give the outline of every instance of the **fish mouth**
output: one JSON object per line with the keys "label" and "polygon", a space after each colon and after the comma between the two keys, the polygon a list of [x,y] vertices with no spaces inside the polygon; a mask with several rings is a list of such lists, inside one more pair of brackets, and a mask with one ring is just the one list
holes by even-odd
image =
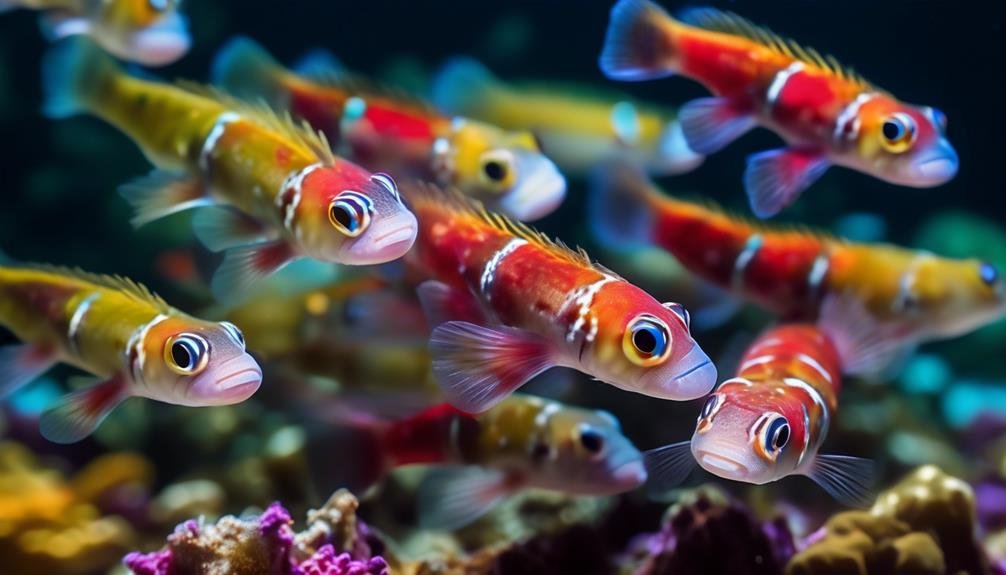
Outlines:
{"label": "fish mouth", "polygon": [[366,235],[354,242],[349,249],[349,263],[355,265],[370,265],[384,263],[395,260],[405,255],[413,245],[418,233],[418,224],[414,215],[407,210],[401,213],[381,221],[382,229],[380,233],[371,237]]}
{"label": "fish mouth", "polygon": [[632,489],[640,486],[644,484],[649,476],[642,460],[638,459],[634,459],[614,467],[611,471],[611,476],[616,484],[623,489]]}
{"label": "fish mouth", "polygon": [[183,56],[189,49],[191,45],[191,40],[184,17],[177,13],[172,13],[153,26],[140,31],[133,35],[131,42],[131,53],[130,58],[151,66],[158,66],[171,63]]}
{"label": "fish mouth", "polygon": [[706,451],[698,451],[696,459],[705,470],[716,475],[728,478],[736,478],[741,477],[748,472],[748,467],[736,459],[717,453]]}
{"label": "fish mouth", "polygon": [[941,140],[935,151],[918,159],[912,170],[918,181],[918,185],[933,186],[945,183],[953,178],[957,173],[959,165],[959,159],[955,150],[946,140]]}
{"label": "fish mouth", "polygon": [[715,387],[717,379],[717,368],[701,348],[694,343],[692,348],[678,363],[683,366],[682,370],[668,379],[655,379],[648,387],[647,392],[656,397],[681,401],[696,399],[705,396]]}
{"label": "fish mouth", "polygon": [[553,212],[564,200],[566,192],[566,180],[553,162],[539,152],[515,151],[514,154],[520,179],[514,187],[504,194],[497,204],[498,208],[508,215],[521,221],[531,221],[539,219]]}

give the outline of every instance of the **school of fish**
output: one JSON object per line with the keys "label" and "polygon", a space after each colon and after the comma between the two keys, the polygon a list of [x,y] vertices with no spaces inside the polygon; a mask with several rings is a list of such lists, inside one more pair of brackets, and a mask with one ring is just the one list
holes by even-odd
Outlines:
{"label": "school of fish", "polygon": [[[163,66],[184,57],[192,41],[179,2],[172,0],[0,0],[0,10],[37,10],[52,45],[41,64],[45,113],[54,120],[88,114],[112,126],[143,152],[152,170],[120,188],[137,228],[190,210],[194,237],[223,259],[205,290],[218,302],[188,315],[132,279],[49,265],[0,260],[0,323],[18,342],[0,348],[0,399],[5,399],[58,364],[68,364],[94,378],[42,413],[38,428],[51,442],[72,443],[88,437],[117,405],[131,397],[201,408],[244,402],[273,379],[290,389],[309,375],[339,382],[325,397],[314,390],[290,405],[324,423],[328,439],[311,450],[323,468],[332,449],[358,454],[359,467],[334,473],[341,484],[364,490],[403,465],[432,465],[418,492],[421,525],[453,529],[474,521],[511,494],[533,487],[581,495],[613,495],[649,485],[663,491],[683,482],[695,467],[733,481],[761,484],[804,474],[845,505],[870,503],[871,461],[821,452],[840,405],[844,378],[888,379],[921,343],[964,335],[1006,316],[1006,281],[994,265],[890,245],[852,242],[815,230],[755,221],[663,192],[648,178],[686,173],[757,126],[781,136],[786,146],[750,156],[742,177],[752,213],[758,220],[775,216],[792,204],[833,166],[848,168],[898,186],[938,187],[956,176],[960,160],[947,135],[947,117],[934,106],[909,104],[861,77],[851,68],[732,13],[696,7],[674,17],[650,0],[617,0],[599,48],[599,71],[615,81],[646,81],[680,74],[699,83],[712,95],[673,106],[567,84],[509,82],[472,58],[454,57],[435,75],[428,100],[345,69],[334,56],[320,51],[287,68],[251,38],[235,37],[219,49],[208,84],[155,80],[118,62]],[[755,303],[779,319],[754,340],[722,381],[691,319],[711,315],[659,298],[589,255],[527,225],[561,209],[567,197],[567,176],[589,180],[587,227],[613,258],[654,249],[670,254],[708,300]],[[658,402],[704,399],[692,438],[641,452],[610,413],[524,393],[530,381],[565,386],[556,367]],[[303,262],[338,266],[318,282],[292,270]]]}

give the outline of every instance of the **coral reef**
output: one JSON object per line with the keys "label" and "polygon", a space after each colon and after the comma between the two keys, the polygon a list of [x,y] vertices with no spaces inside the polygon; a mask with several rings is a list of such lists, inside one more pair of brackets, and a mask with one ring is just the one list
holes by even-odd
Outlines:
{"label": "coral reef", "polygon": [[135,575],[183,575],[187,574],[230,575],[375,575],[387,573],[387,562],[375,552],[376,540],[369,532],[368,528],[356,519],[357,499],[345,491],[339,491],[320,509],[309,512],[307,529],[299,533],[293,532],[291,515],[278,503],[274,503],[257,518],[243,519],[227,515],[212,525],[192,520],[180,524],[168,538],[165,548],[149,553],[135,552],[125,556],[124,563]]}
{"label": "coral reef", "polygon": [[11,442],[0,442],[0,571],[23,575],[92,573],[113,565],[129,547],[135,544],[133,528],[121,517],[105,513],[110,508],[115,511],[130,507],[122,502],[144,500],[153,472],[145,459],[131,454],[111,454],[97,458],[69,480],[57,470],[45,467],[22,445]]}
{"label": "coral reef", "polygon": [[687,493],[666,512],[660,532],[639,536],[631,543],[621,572],[642,575],[679,574],[690,573],[742,575],[771,574],[779,573],[795,550],[794,539],[785,521],[781,519],[767,522],[760,521],[745,507],[714,488],[703,487]]}
{"label": "coral reef", "polygon": [[989,572],[990,565],[976,537],[977,519],[974,492],[966,483],[943,472],[935,466],[927,465],[916,470],[896,485],[879,496],[874,506],[868,511],[850,511],[837,514],[816,534],[812,536],[808,547],[794,557],[786,569],[786,575],[858,574],[862,575],[941,574],[948,573],[978,575]]}

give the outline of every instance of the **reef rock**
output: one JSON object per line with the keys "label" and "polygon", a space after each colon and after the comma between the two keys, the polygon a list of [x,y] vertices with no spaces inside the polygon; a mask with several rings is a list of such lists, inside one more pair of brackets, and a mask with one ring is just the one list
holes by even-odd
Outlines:
{"label": "reef rock", "polygon": [[784,520],[761,522],[745,507],[714,488],[703,487],[682,496],[681,500],[667,511],[660,532],[637,537],[630,547],[622,572],[638,575],[685,574],[722,575],[746,575],[779,574],[795,549],[794,540]]}
{"label": "reef rock", "polygon": [[96,459],[70,479],[65,478],[59,471],[42,466],[29,451],[16,442],[0,442],[0,572],[24,575],[59,573],[69,575],[102,571],[115,563],[134,542],[134,532],[128,522],[119,516],[103,514],[103,503],[115,500],[117,490],[127,490],[134,493],[148,490],[152,472],[147,460],[132,454],[110,454]]}
{"label": "reef rock", "polygon": [[968,484],[928,464],[918,469],[892,488],[880,495],[870,511],[851,511],[840,513],[831,518],[821,530],[812,536],[809,546],[793,558],[786,570],[786,575],[941,575],[945,573],[979,575],[989,572],[990,566],[976,538],[976,514],[974,493]]}
{"label": "reef rock", "polygon": [[260,516],[248,520],[226,515],[214,524],[205,524],[193,519],[182,523],[168,539],[164,549],[150,553],[131,553],[124,558],[125,565],[136,575],[376,575],[387,573],[388,566],[383,558],[372,553],[376,540],[355,516],[357,500],[345,490],[335,493],[322,509],[309,511],[307,529],[300,533],[293,532],[291,515],[278,503],[274,503]]}

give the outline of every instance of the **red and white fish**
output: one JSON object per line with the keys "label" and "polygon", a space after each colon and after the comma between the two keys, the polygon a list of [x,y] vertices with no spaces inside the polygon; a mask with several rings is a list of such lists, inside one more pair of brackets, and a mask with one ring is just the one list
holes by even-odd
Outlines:
{"label": "red and white fish", "polygon": [[660,303],[641,289],[592,262],[584,251],[573,251],[525,225],[485,211],[481,205],[458,194],[418,183],[402,190],[421,223],[414,260],[433,279],[419,287],[419,296],[434,328],[430,345],[435,373],[450,402],[469,413],[483,412],[532,378],[554,366],[571,367],[619,388],[663,399],[686,400],[703,396],[715,386],[716,368],[689,333],[689,314],[679,303]]}
{"label": "red and white fish", "polygon": [[704,404],[692,439],[646,452],[647,466],[653,486],[666,489],[684,480],[696,463],[714,475],[741,482],[763,484],[796,474],[811,478],[835,498],[846,504],[861,506],[869,502],[873,463],[866,459],[819,453],[837,409],[843,371],[849,373],[849,366],[864,363],[864,357],[883,351],[885,336],[854,297],[830,297],[825,304],[819,325],[801,323],[785,324],[769,329],[754,341],[742,358],[736,376],[723,382]]}
{"label": "red and white fish", "polygon": [[617,80],[645,80],[677,74],[696,80],[716,95],[695,100],[682,107],[679,115],[688,145],[699,154],[713,154],[758,125],[773,130],[787,142],[787,147],[750,156],[743,180],[754,213],[760,217],[772,216],[791,203],[832,165],[850,168],[896,184],[920,188],[942,185],[956,176],[959,161],[954,148],[945,137],[946,117],[937,109],[906,104],[891,94],[877,88],[829,56],[824,56],[733,14],[706,8],[689,10],[681,20],[672,19],[660,6],[646,0],[621,0],[612,8],[610,25],[599,63],[603,73]]}

